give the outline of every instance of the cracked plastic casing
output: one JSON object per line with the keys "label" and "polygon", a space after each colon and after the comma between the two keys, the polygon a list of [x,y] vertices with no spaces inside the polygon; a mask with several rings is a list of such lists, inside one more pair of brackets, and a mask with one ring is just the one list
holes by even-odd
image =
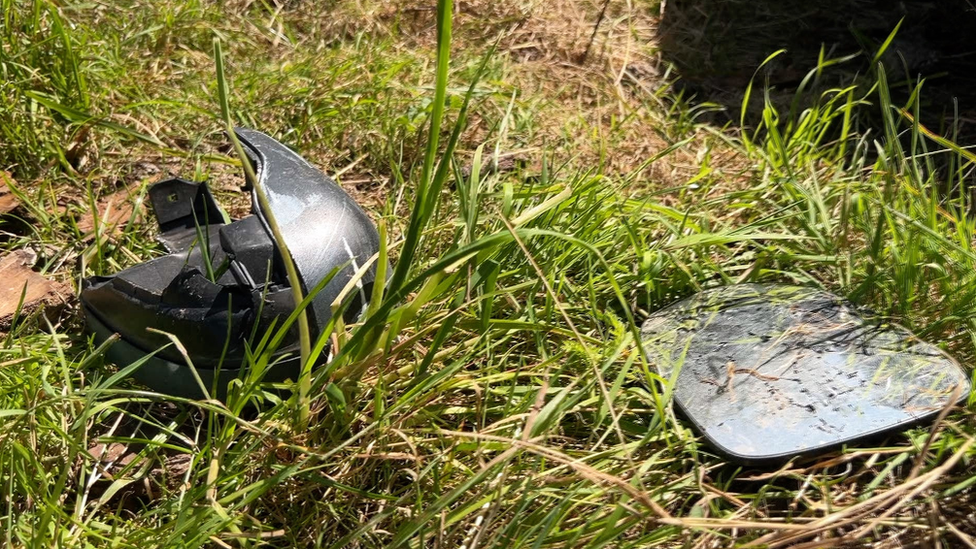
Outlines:
{"label": "cracked plastic casing", "polygon": [[[108,276],[90,277],[84,281],[81,299],[88,326],[100,343],[116,332],[121,336],[106,355],[121,367],[157,351],[133,376],[158,392],[190,397],[204,396],[182,355],[161,331],[177,336],[205,384],[221,396],[229,381],[238,377],[250,351],[267,330],[280,325],[295,307],[278,246],[268,226],[267,215],[254,196],[253,215],[234,222],[227,220],[204,184],[175,178],[155,184],[148,193],[161,230],[159,239],[170,253]],[[299,275],[306,296],[336,267],[341,270],[315,294],[308,309],[313,339],[331,319],[331,305],[359,269],[379,251],[379,237],[371,220],[342,188],[286,146],[258,131],[243,129],[234,130],[253,163]],[[271,382],[294,378],[299,370],[297,332],[293,327],[277,350],[264,379]],[[358,282],[346,310],[347,320],[355,320],[363,310],[375,276],[374,264]]]}

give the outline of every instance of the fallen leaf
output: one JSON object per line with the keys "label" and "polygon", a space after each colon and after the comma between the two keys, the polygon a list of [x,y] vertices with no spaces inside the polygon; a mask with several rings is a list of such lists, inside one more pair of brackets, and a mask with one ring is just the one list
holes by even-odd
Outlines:
{"label": "fallen leaf", "polygon": [[[72,292],[66,285],[50,280],[30,269],[36,260],[36,255],[28,250],[17,250],[4,254],[0,260],[0,329],[8,328],[16,312],[23,293],[24,297],[20,315],[27,314],[43,306],[56,310],[65,305],[67,296]],[[23,292],[26,284],[26,293]]]}
{"label": "fallen leaf", "polygon": [[89,453],[95,458],[104,463],[113,463],[126,453],[128,447],[125,445],[117,442],[108,444],[102,443],[97,443],[89,449]]}
{"label": "fallen leaf", "polygon": [[15,209],[19,204],[19,202],[14,194],[10,190],[8,184],[13,182],[13,178],[8,172],[0,170],[0,215],[6,214]]}
{"label": "fallen leaf", "polygon": [[[134,212],[133,197],[129,189],[123,189],[101,198],[96,202],[97,220],[101,234],[106,235],[116,234],[128,221]],[[77,222],[77,226],[85,241],[93,237],[96,224],[95,213],[88,209]]]}

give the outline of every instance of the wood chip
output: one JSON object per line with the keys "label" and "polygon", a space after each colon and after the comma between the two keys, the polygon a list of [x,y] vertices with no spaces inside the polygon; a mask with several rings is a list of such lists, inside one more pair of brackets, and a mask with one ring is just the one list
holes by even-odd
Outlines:
{"label": "wood chip", "polygon": [[15,195],[10,191],[9,184],[13,182],[13,178],[8,172],[0,170],[0,215],[2,215],[10,212],[19,206],[19,202]]}
{"label": "wood chip", "polygon": [[95,458],[104,463],[114,463],[125,454],[128,449],[126,445],[117,442],[106,444],[100,442],[89,448],[89,453]]}
{"label": "wood chip", "polygon": [[28,314],[45,305],[51,312],[62,308],[71,292],[68,286],[48,279],[32,270],[32,266],[36,260],[36,255],[28,250],[18,250],[4,254],[0,260],[0,329],[8,328],[16,311],[26,284],[21,316]]}
{"label": "wood chip", "polygon": [[[121,230],[131,218],[134,210],[133,201],[134,197],[128,189],[123,189],[101,198],[95,203],[98,217],[97,221],[102,234],[112,235]],[[77,221],[77,225],[85,240],[91,239],[94,235],[96,220],[91,209],[87,209]],[[138,217],[142,217],[140,211]]]}

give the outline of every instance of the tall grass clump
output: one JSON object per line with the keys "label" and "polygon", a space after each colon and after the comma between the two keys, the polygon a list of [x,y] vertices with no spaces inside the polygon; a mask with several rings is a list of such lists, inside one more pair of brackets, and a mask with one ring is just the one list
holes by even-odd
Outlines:
{"label": "tall grass clump", "polygon": [[0,140],[4,145],[0,162],[6,166],[14,166],[16,172],[31,175],[37,175],[37,166],[52,158],[68,164],[64,149],[59,143],[62,137],[49,119],[32,114],[31,100],[24,92],[32,92],[38,96],[55,100],[68,107],[84,111],[89,107],[90,96],[81,57],[78,52],[77,35],[70,32],[70,22],[65,19],[54,4],[40,0],[32,0],[24,6],[17,6],[15,0],[4,0],[0,5],[0,94]]}
{"label": "tall grass clump", "polygon": [[[876,65],[874,85],[827,90],[816,103],[786,118],[767,100],[760,125],[742,139],[751,156],[759,161],[757,187],[743,191],[739,197],[760,201],[757,211],[778,217],[781,230],[799,237],[778,248],[767,260],[795,281],[821,285],[844,293],[853,300],[907,324],[924,338],[938,341],[969,358],[973,352],[971,334],[973,273],[971,173],[975,156],[925,127],[917,115],[925,83],[920,81],[905,105],[893,105],[883,64]],[[864,125],[864,119],[881,121],[881,127]]]}

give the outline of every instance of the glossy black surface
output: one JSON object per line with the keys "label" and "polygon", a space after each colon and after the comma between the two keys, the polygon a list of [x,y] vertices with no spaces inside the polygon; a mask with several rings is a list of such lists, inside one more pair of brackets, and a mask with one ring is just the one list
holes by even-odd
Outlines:
{"label": "glossy black surface", "polygon": [[[268,214],[255,198],[252,207],[255,215],[233,222],[226,218],[204,183],[173,179],[155,184],[148,193],[161,230],[159,239],[171,253],[136,265],[113,275],[85,278],[81,298],[90,330],[99,342],[118,332],[122,340],[109,349],[107,357],[122,366],[152,351],[160,351],[133,375],[157,391],[185,396],[203,396],[181,353],[160,330],[177,337],[202,378],[212,380],[218,395],[243,369],[258,340],[272,327],[278,329],[295,306],[283,264],[281,250],[289,248],[306,295],[336,267],[340,271],[311,302],[310,327],[314,338],[330,320],[333,301],[356,273],[380,248],[376,227],[356,203],[332,180],[282,144],[258,131],[235,129],[255,165],[257,177],[263,182],[271,211],[282,230],[285,247],[275,239],[267,223]],[[293,326],[275,352],[274,378],[281,381],[298,373],[297,329]],[[346,310],[346,319],[353,322],[361,312],[373,280],[374,266],[359,282],[352,306]]]}
{"label": "glossy black surface", "polygon": [[[310,323],[314,329],[325,325],[331,317],[331,304],[359,268],[379,250],[379,237],[373,223],[355,201],[332,180],[290,149],[261,132],[238,128],[235,132],[254,161],[257,175],[261,179],[272,211],[307,292],[313,288],[336,266],[345,265],[342,271],[315,296],[312,303]],[[375,264],[359,283],[359,300],[351,309],[357,309],[364,304],[375,276]],[[264,212],[255,207],[256,216],[266,222]],[[257,204],[255,195],[252,200]]]}
{"label": "glossy black surface", "polygon": [[665,379],[673,382],[674,400],[682,412],[718,451],[745,464],[769,464],[837,447],[845,443],[881,434],[929,419],[948,404],[955,388],[961,387],[961,399],[969,395],[969,379],[956,362],[934,346],[921,341],[902,328],[868,323],[840,298],[815,289],[773,285],[736,285],[703,292],[653,314],[643,325],[642,334],[647,357]]}

